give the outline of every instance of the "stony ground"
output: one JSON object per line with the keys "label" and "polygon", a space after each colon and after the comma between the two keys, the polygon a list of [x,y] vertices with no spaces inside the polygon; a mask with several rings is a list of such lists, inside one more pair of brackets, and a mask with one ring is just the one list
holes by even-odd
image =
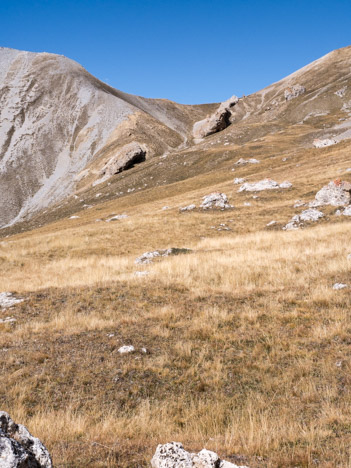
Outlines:
{"label": "stony ground", "polygon": [[[0,311],[0,369],[0,407],[46,443],[57,467],[110,466],[124,468],[147,467],[158,443],[181,441],[187,450],[213,449],[224,459],[253,467],[304,467],[343,468],[350,465],[349,450],[351,441],[350,384],[350,236],[350,217],[336,215],[337,206],[319,206],[324,216],[315,222],[305,221],[297,231],[282,231],[284,226],[309,203],[323,186],[336,179],[351,181],[350,140],[345,139],[329,147],[313,148],[313,139],[332,132],[338,119],[348,117],[339,108],[327,114],[300,120],[319,106],[334,106],[334,93],[344,82],[331,72],[321,74],[332,83],[321,98],[298,96],[276,120],[255,116],[248,124],[246,118],[197,144],[150,160],[113,177],[109,182],[82,192],[25,223],[1,231],[0,254],[0,292],[9,291],[24,301]],[[269,178],[279,183],[290,181],[293,186],[257,192],[238,192],[241,185],[232,183],[235,177],[254,183]],[[232,208],[203,210],[199,208],[204,196],[218,191],[227,195]],[[135,264],[135,259],[144,253],[173,247],[192,250],[179,255],[156,258],[149,264]],[[238,112],[255,107],[259,96],[253,94]],[[118,350],[125,345],[134,345],[134,353],[122,354]],[[241,158],[259,160],[256,164],[236,165]],[[178,209],[195,203],[196,209],[182,212]],[[332,289],[335,282],[347,285],[343,290]],[[303,82],[308,92],[315,80]],[[128,215],[107,223],[113,216]]]}

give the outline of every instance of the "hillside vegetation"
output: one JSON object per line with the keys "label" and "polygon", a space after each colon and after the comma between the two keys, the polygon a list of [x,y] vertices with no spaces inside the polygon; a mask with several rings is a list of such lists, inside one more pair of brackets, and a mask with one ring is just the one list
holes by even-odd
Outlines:
{"label": "hillside vegetation", "polygon": [[[351,272],[350,217],[336,215],[337,206],[321,206],[324,217],[288,232],[281,229],[304,207],[294,207],[297,201],[311,202],[317,192],[331,180],[340,179],[351,182],[350,140],[344,134],[351,116],[340,108],[351,96],[341,99],[333,93],[349,83],[350,48],[339,50],[267,89],[239,101],[231,126],[197,143],[189,140],[188,145],[151,158],[97,186],[80,189],[72,196],[30,218],[0,232],[0,291],[10,291],[24,301],[0,313],[0,318],[13,317],[16,322],[0,323],[1,342],[0,351],[0,406],[43,441],[51,453],[56,467],[147,467],[158,443],[180,440],[188,450],[212,449],[231,462],[256,468],[299,467],[350,468],[351,420],[350,399],[351,371]],[[289,180],[293,187],[259,192],[239,192],[234,177],[256,182],[270,177],[279,183]],[[287,84],[295,80],[306,87],[306,93],[289,102],[282,99],[279,112],[267,118],[269,102],[283,96]],[[145,252],[173,247],[191,249],[189,253],[153,259],[150,264],[136,264],[135,259]],[[205,210],[199,208],[203,196],[218,191],[226,194],[233,208]],[[314,149],[312,139],[342,135],[336,145]],[[124,345],[134,345],[135,353],[121,354],[118,350]],[[236,165],[239,159],[256,158],[257,164]],[[195,210],[180,212],[180,208],[195,203]],[[332,289],[336,282],[350,286],[340,290]],[[114,215],[128,215],[113,221]],[[302,123],[309,113],[316,113]]]}

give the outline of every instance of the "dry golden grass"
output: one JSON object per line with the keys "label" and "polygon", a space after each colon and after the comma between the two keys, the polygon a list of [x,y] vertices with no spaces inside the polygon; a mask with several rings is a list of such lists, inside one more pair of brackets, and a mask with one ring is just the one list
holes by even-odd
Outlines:
{"label": "dry golden grass", "polygon": [[[27,299],[10,312],[17,318],[17,325],[3,327],[2,374],[8,376],[1,383],[2,406],[44,440],[53,454],[56,466],[110,466],[127,467],[146,466],[157,443],[177,439],[193,450],[207,446],[234,460],[240,460],[254,467],[303,466],[350,467],[351,415],[349,407],[350,364],[349,337],[351,330],[349,292],[332,290],[333,282],[350,282],[349,223],[340,223],[294,232],[259,232],[243,235],[220,233],[198,241],[192,236],[193,253],[164,259],[142,267],[134,265],[135,252],[124,256],[114,254],[117,226],[103,225],[99,239],[95,226],[82,231],[71,229],[64,238],[61,233],[15,238],[1,245],[0,255],[6,276],[1,277],[0,290],[15,290]],[[150,221],[130,218],[122,229],[146,229]],[[132,356],[119,356],[118,346],[133,343],[138,351]],[[148,277],[135,278],[133,272],[142,269],[151,271]],[[150,238],[145,238],[145,249],[140,241],[139,254],[149,246]],[[139,353],[140,346],[147,346],[148,354]],[[97,255],[100,247],[105,255]]]}
{"label": "dry golden grass", "polygon": [[[301,148],[291,151],[291,142],[304,137],[311,129],[307,126],[293,126],[278,142],[278,134],[265,136],[265,155],[258,143],[237,149],[214,172],[210,172],[217,150],[188,154],[189,174],[201,163],[206,170],[196,176],[97,205],[79,213],[80,219],[70,220],[65,217],[39,229],[9,237],[0,241],[0,291],[11,290],[24,297],[25,301],[0,316],[15,316],[16,325],[1,325],[0,365],[1,369],[0,396],[1,408],[23,423],[49,447],[57,467],[109,467],[132,468],[147,466],[157,443],[179,440],[191,451],[205,447],[218,451],[223,457],[251,467],[351,467],[350,354],[350,290],[333,291],[335,281],[351,284],[349,220],[333,217],[334,209],[325,209],[326,217],[318,225],[295,232],[282,232],[281,227],[298,211],[293,208],[295,198],[309,199],[325,183],[347,168],[347,142],[318,152]],[[292,190],[263,193],[255,201],[250,194],[239,194],[232,182],[234,176],[257,180],[270,176],[280,182],[288,177],[295,184]],[[236,208],[228,211],[178,213],[178,207],[194,202],[214,190],[225,191]],[[135,257],[146,251],[173,246],[191,248],[193,253],[160,259],[146,266],[134,265]],[[230,169],[240,156],[262,159],[260,166]],[[136,353],[121,357],[118,347],[133,343]],[[130,217],[110,224],[105,222],[112,214],[127,213]],[[137,279],[135,271],[148,270],[150,275]],[[279,223],[269,231],[265,225],[274,218]],[[226,223],[231,231],[217,231],[219,224]],[[292,159],[281,164],[282,152]],[[243,207],[245,201],[253,202],[251,207]],[[166,204],[172,209],[161,211]]]}

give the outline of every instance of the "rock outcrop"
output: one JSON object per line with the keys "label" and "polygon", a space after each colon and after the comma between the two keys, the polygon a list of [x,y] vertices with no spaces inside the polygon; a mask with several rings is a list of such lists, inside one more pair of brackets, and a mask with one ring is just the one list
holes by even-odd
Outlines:
{"label": "rock outcrop", "polygon": [[279,188],[286,189],[292,187],[292,185],[289,181],[285,181],[280,184],[279,184],[275,181],[271,179],[264,179],[260,181],[255,183],[245,183],[239,188],[238,192],[242,192],[245,191],[250,192],[254,192],[266,190],[279,189]]}
{"label": "rock outcrop", "polygon": [[254,158],[251,158],[247,160],[243,159],[245,158],[241,158],[234,164],[237,165],[241,165],[252,164],[256,164],[260,163],[260,161]]}
{"label": "rock outcrop", "polygon": [[147,152],[145,147],[136,142],[133,142],[126,145],[119,149],[115,155],[107,162],[100,173],[101,177],[97,182],[100,183],[108,179],[114,175],[119,173],[125,170],[129,169],[135,165],[145,161]]}
{"label": "rock outcrop", "polygon": [[231,109],[239,100],[237,96],[232,96],[231,98],[221,104],[215,113],[205,119],[202,120],[195,123],[193,129],[193,136],[197,139],[201,139],[212,134],[223,130],[230,125]]}
{"label": "rock outcrop", "polygon": [[322,212],[318,210],[313,208],[309,208],[309,209],[304,210],[301,214],[295,215],[291,220],[283,229],[284,230],[295,230],[302,226],[304,222],[314,222],[325,216]]}
{"label": "rock outcrop", "polygon": [[335,139],[327,138],[325,139],[314,139],[313,142],[313,146],[316,148],[321,148],[331,146],[337,144],[337,142]]}
{"label": "rock outcrop", "polygon": [[304,94],[306,91],[305,87],[299,84],[295,85],[294,85],[288,88],[284,91],[284,96],[286,101],[289,101],[295,98],[296,98],[302,94]]}
{"label": "rock outcrop", "polygon": [[0,295],[0,309],[4,309],[9,308],[19,303],[23,302],[23,299],[18,298],[14,296],[11,292],[1,292]]}
{"label": "rock outcrop", "polygon": [[31,435],[25,426],[15,423],[6,412],[0,411],[0,468],[52,468],[53,464],[49,452],[39,439]]}
{"label": "rock outcrop", "polygon": [[229,204],[227,195],[223,193],[219,192],[215,192],[210,194],[203,197],[202,200],[203,200],[200,206],[200,208],[204,209],[205,210],[209,209],[218,208],[224,209],[233,208],[233,206]]}
{"label": "rock outcrop", "polygon": [[167,249],[163,249],[150,252],[146,252],[144,253],[140,256],[136,258],[135,263],[138,264],[147,264],[151,263],[154,258],[161,257],[167,257],[173,255],[177,255],[190,253],[192,249],[180,248],[175,248],[174,247]]}
{"label": "rock outcrop", "polygon": [[158,446],[155,453],[151,461],[152,468],[249,468],[244,466],[239,466],[224,460],[223,460],[214,452],[204,449],[197,453],[190,453],[186,451],[181,443],[173,442]]}
{"label": "rock outcrop", "polygon": [[342,206],[349,205],[351,200],[351,183],[344,181],[339,180],[341,179],[337,179],[330,182],[320,190],[317,193],[314,201],[310,203],[310,207],[316,207],[325,205],[338,206]]}

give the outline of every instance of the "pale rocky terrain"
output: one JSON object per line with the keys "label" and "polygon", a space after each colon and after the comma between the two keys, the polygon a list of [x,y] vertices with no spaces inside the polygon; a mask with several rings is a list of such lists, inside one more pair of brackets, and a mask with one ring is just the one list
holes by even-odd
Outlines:
{"label": "pale rocky terrain", "polygon": [[[351,385],[350,318],[351,250],[349,238],[351,207],[351,46],[330,53],[289,76],[249,96],[232,97],[222,103],[193,106],[129,95],[100,82],[75,62],[61,56],[0,49],[0,264],[3,274],[0,278],[0,407],[31,430],[48,447],[55,466],[96,467],[215,468],[348,467],[350,440],[350,391]],[[1,431],[6,453],[23,452],[17,432]]]}

